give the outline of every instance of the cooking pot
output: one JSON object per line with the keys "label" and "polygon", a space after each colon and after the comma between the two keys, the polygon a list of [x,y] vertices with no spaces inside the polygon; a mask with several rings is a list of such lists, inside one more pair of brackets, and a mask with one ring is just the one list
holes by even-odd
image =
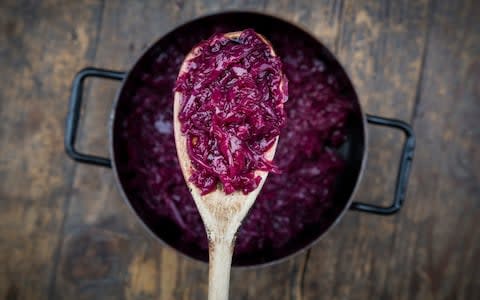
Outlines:
{"label": "cooking pot", "polygon": [[[326,64],[345,85],[353,105],[353,111],[346,128],[347,136],[346,141],[341,148],[341,154],[346,163],[346,169],[338,176],[334,191],[331,213],[316,226],[309,226],[283,247],[239,255],[235,254],[233,260],[233,266],[257,266],[277,262],[311,246],[331,228],[336,224],[348,209],[380,215],[390,215],[399,211],[404,201],[415,145],[414,133],[409,125],[402,121],[364,114],[350,79],[333,54],[317,39],[299,27],[279,18],[259,13],[245,12],[226,12],[199,18],[178,27],[158,40],[145,51],[128,72],[121,72],[89,67],[80,71],[74,78],[66,123],[65,146],[67,154],[77,162],[112,168],[116,182],[125,200],[148,230],[161,241],[189,257],[205,261],[209,260],[207,250],[196,245],[186,243],[179,237],[182,233],[172,221],[161,217],[153,210],[133,191],[124,185],[131,174],[124,172],[122,166],[128,158],[126,146],[119,137],[121,125],[125,120],[126,111],[132,110],[132,92],[138,83],[139,74],[151,65],[156,58],[172,44],[180,45],[184,55],[197,43],[217,30],[235,31],[251,27],[268,38],[275,33],[281,33],[287,36],[289,40],[300,40]],[[367,152],[367,123],[380,126],[384,126],[402,131],[406,137],[401,155],[392,204],[386,207],[352,201],[353,197],[361,179],[366,162]],[[113,105],[110,117],[109,129],[110,159],[78,152],[75,147],[76,134],[80,115],[83,85],[86,77],[94,77],[120,81],[121,85]],[[169,70],[176,74],[179,70]]]}

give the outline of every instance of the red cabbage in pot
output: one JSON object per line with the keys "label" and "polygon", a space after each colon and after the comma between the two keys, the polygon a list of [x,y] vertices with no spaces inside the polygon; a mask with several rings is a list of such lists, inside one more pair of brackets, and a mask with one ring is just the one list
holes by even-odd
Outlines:
{"label": "red cabbage in pot", "polygon": [[253,172],[257,170],[279,173],[277,167],[263,156],[271,148],[285,123],[285,113],[282,106],[287,99],[287,80],[283,73],[280,59],[272,55],[270,48],[254,30],[248,29],[241,32],[238,38],[232,40],[221,34],[216,34],[194,47],[197,55],[187,62],[186,72],[178,77],[175,90],[183,95],[179,115],[182,133],[186,135],[187,151],[193,167],[190,179],[204,194],[214,191],[220,182],[226,195],[240,189],[246,195],[257,187],[262,178]]}
{"label": "red cabbage in pot", "polygon": [[[285,36],[279,34],[268,36],[283,64],[283,70],[289,81],[289,101],[285,103],[284,109],[288,119],[286,126],[281,132],[275,158],[281,173],[269,176],[253,207],[238,232],[235,248],[235,254],[254,253],[259,250],[280,248],[300,234],[311,224],[316,224],[329,213],[333,206],[333,187],[336,179],[344,168],[344,161],[334,150],[345,141],[345,125],[352,108],[351,100],[342,95],[342,87],[333,73],[311,49],[300,43],[294,43]],[[128,149],[126,162],[117,164],[127,190],[141,198],[157,213],[159,218],[167,218],[173,221],[181,231],[181,237],[185,242],[198,245],[204,249],[208,249],[207,239],[202,221],[184,181],[177,159],[173,131],[173,96],[172,92],[180,65],[185,55],[201,38],[191,33],[192,40],[183,40],[163,50],[149,68],[141,74],[122,126],[119,145]]]}

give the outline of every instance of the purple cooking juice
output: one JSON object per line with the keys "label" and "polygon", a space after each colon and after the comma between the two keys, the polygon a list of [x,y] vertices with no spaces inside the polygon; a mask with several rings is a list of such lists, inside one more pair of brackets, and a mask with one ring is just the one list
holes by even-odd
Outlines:
{"label": "purple cooking juice", "polygon": [[[235,249],[236,254],[253,253],[259,250],[280,248],[302,232],[311,224],[315,224],[334,207],[333,198],[335,180],[343,171],[345,163],[336,150],[345,140],[346,121],[353,109],[351,100],[343,96],[341,84],[331,69],[303,43],[295,44],[281,34],[272,34],[267,37],[272,43],[277,54],[283,63],[283,71],[288,78],[289,86],[288,91],[289,99],[284,105],[287,121],[281,132],[274,160],[281,174],[270,174],[252,209],[238,232]],[[177,158],[173,132],[173,91],[180,66],[186,54],[201,38],[192,33],[196,40],[174,43],[160,52],[149,69],[138,75],[136,88],[131,100],[131,107],[121,125],[120,144],[126,148],[126,160],[122,165],[126,189],[135,191],[160,218],[168,218],[177,225],[185,242],[198,245],[204,249],[208,249],[206,234],[202,221],[184,181]]]}
{"label": "purple cooking juice", "polygon": [[265,158],[265,153],[271,149],[285,124],[285,114],[283,106],[287,99],[287,79],[283,73],[280,59],[272,53],[269,45],[253,30],[249,29],[238,33],[238,37],[231,39],[222,34],[215,34],[195,47],[194,56],[185,63],[185,72],[178,77],[174,90],[182,94],[178,118],[181,124],[181,132],[185,135],[187,152],[192,164],[192,173],[189,180],[199,188],[202,194],[207,194],[215,190],[220,183],[225,193],[230,194],[237,190],[247,194],[257,188],[261,179],[256,170],[278,173],[278,168],[270,161]]}

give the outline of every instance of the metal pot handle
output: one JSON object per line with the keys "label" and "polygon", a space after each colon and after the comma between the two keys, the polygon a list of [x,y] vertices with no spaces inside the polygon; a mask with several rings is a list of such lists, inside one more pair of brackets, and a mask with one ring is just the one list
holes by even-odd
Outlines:
{"label": "metal pot handle", "polygon": [[390,206],[386,207],[369,204],[358,202],[353,202],[350,209],[365,212],[382,215],[390,215],[399,211],[405,199],[409,176],[415,148],[415,136],[412,127],[406,123],[400,120],[384,118],[379,116],[367,115],[367,120],[370,124],[389,127],[402,130],[405,134],[406,138],[404,143],[399,165],[393,202]]}
{"label": "metal pot handle", "polygon": [[87,77],[95,77],[113,80],[123,80],[125,76],[125,72],[114,71],[89,67],[82,70],[76,74],[72,84],[71,94],[69,104],[69,109],[66,120],[66,127],[64,141],[65,150],[69,157],[78,162],[101,166],[107,167],[111,167],[111,161],[110,159],[78,152],[75,148],[75,144],[81,109],[84,82]]}

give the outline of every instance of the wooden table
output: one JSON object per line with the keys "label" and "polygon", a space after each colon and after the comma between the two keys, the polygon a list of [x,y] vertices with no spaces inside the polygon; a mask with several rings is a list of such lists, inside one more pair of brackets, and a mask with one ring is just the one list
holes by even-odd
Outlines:
{"label": "wooden table", "polygon": [[[199,15],[239,8],[273,13],[304,26],[323,41],[339,58],[351,75],[364,106],[369,113],[402,119],[414,125],[417,136],[417,150],[406,203],[399,215],[384,217],[349,212],[335,229],[309,251],[286,262],[263,269],[233,270],[230,299],[480,299],[480,163],[480,1],[422,0],[387,1],[383,0],[259,1],[129,1],[125,0],[109,1],[28,1],[2,0],[0,7],[0,299],[206,299],[207,265],[189,260],[161,245],[148,235],[121,199],[115,186],[111,170],[75,164],[65,156],[63,148],[64,123],[71,81],[77,70],[90,65],[126,71],[146,46],[179,24]],[[386,204],[391,198],[402,136],[389,130],[371,127],[368,167],[357,200]],[[107,117],[118,84],[94,81],[88,88],[78,143],[81,150],[107,155]]]}

